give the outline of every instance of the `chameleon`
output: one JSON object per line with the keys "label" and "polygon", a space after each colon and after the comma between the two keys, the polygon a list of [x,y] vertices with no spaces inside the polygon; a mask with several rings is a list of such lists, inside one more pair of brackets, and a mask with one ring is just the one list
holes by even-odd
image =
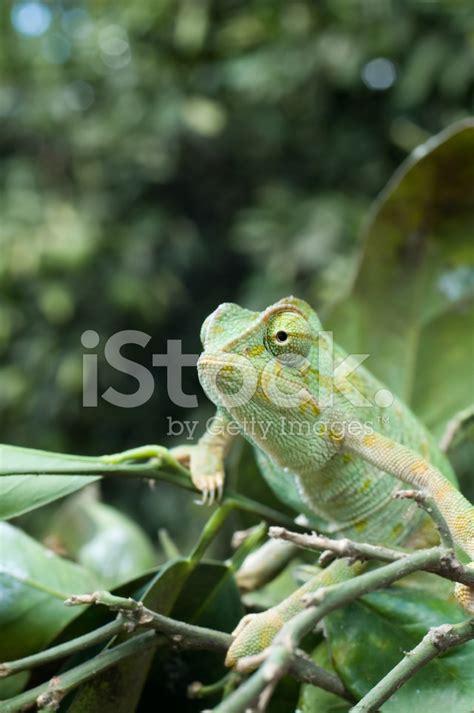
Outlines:
{"label": "chameleon", "polygon": [[[393,497],[406,484],[429,495],[447,524],[455,544],[474,561],[474,506],[457,490],[454,471],[432,435],[405,404],[395,396],[361,364],[355,366],[346,352],[332,341],[332,333],[324,331],[316,312],[303,300],[290,295],[259,313],[225,302],[206,318],[200,331],[203,350],[198,361],[198,377],[207,396],[216,406],[216,416],[197,444],[185,447],[193,483],[208,504],[222,495],[225,475],[224,461],[236,437],[241,433],[254,447],[260,471],[278,498],[304,517],[308,526],[317,530],[324,522],[326,532],[360,541],[391,546],[425,546],[435,531],[431,519],[412,500]],[[279,604],[266,611],[245,616],[238,625],[225,664],[233,667],[241,657],[256,654],[268,646],[282,625],[303,608],[302,595],[357,575],[363,564],[337,558]],[[474,615],[474,588],[457,583],[454,594],[467,611]]]}

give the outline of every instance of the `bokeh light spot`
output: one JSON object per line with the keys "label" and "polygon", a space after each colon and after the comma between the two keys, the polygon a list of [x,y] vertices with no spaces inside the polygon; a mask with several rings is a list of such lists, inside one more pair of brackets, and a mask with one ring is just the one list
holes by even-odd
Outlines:
{"label": "bokeh light spot", "polygon": [[362,78],[365,84],[371,89],[378,90],[385,90],[391,87],[395,81],[396,77],[396,71],[393,62],[385,58],[379,57],[366,63],[362,71]]}
{"label": "bokeh light spot", "polygon": [[129,45],[126,31],[121,27],[117,25],[111,25],[101,30],[99,37],[99,44],[102,51],[103,52],[108,55],[121,55],[129,50]]}
{"label": "bokeh light spot", "polygon": [[28,1],[26,2],[19,2],[14,5],[11,12],[11,21],[13,26],[17,32],[23,35],[33,37],[38,37],[44,34],[48,29],[51,23],[52,17],[51,10],[43,3],[35,1]]}

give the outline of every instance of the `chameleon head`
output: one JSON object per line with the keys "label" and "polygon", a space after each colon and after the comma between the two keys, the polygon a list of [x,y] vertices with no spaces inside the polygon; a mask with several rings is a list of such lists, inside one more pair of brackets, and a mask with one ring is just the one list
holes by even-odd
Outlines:
{"label": "chameleon head", "polygon": [[[250,311],[233,304],[226,303],[219,306],[204,322],[201,333],[204,350],[198,362],[198,372],[201,383],[209,398],[240,424],[245,431],[250,420],[257,431],[251,434],[258,443],[264,430],[274,428],[280,414],[289,420],[315,418],[319,413],[317,402],[317,372],[312,366],[316,361],[316,354],[321,326],[315,313],[304,301],[288,296],[260,313]],[[259,423],[264,425],[258,433]]]}

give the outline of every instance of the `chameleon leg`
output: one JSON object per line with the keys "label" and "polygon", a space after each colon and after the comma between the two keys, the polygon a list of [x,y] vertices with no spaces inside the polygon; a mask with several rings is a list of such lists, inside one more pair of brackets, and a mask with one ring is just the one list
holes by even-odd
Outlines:
{"label": "chameleon leg", "polygon": [[229,433],[227,419],[218,412],[208,429],[195,445],[182,445],[170,450],[171,454],[181,463],[190,467],[192,481],[196,488],[203,493],[201,504],[212,505],[216,499],[221,500],[225,477],[224,460],[235,438],[234,434]]}
{"label": "chameleon leg", "polygon": [[336,584],[351,578],[360,573],[364,567],[364,563],[358,562],[350,564],[347,559],[338,559],[333,562],[325,569],[321,571],[279,604],[264,612],[243,617],[233,634],[235,638],[227,653],[225,664],[230,667],[234,666],[239,658],[260,653],[269,645],[282,626],[304,608],[302,600],[303,595],[314,592],[319,588]]}

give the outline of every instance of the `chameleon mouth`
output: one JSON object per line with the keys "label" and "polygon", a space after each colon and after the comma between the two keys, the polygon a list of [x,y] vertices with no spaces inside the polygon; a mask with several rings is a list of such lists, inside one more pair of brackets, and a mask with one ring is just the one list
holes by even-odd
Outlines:
{"label": "chameleon mouth", "polygon": [[216,405],[228,408],[242,405],[248,402],[254,395],[258,380],[258,372],[249,359],[243,356],[232,353],[221,352],[211,353],[204,351],[201,355],[197,363],[199,379],[203,388],[207,395]]}

